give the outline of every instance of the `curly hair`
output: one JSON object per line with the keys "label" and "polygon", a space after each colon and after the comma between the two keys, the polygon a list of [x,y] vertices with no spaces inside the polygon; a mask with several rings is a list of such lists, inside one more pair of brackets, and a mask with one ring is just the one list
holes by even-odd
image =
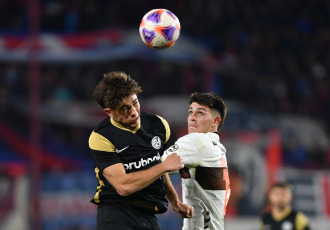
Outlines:
{"label": "curly hair", "polygon": [[192,104],[194,102],[199,103],[197,104],[208,106],[210,109],[215,110],[220,113],[221,121],[218,126],[218,131],[222,126],[226,117],[227,112],[227,108],[222,98],[215,93],[203,93],[195,92],[190,95],[190,102],[188,103]]}
{"label": "curly hair", "polygon": [[93,98],[99,105],[100,107],[105,108],[109,108],[113,110],[117,109],[123,99],[131,95],[141,93],[142,91],[141,87],[139,86],[137,82],[124,72],[110,72],[104,74],[102,79],[94,89]]}

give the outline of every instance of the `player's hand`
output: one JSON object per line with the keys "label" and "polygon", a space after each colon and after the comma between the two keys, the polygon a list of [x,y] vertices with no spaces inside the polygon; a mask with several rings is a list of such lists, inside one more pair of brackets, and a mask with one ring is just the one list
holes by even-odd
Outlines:
{"label": "player's hand", "polygon": [[175,171],[180,169],[184,167],[184,163],[182,157],[177,154],[178,153],[174,153],[170,155],[169,155],[163,163],[165,163],[167,168],[167,171]]}
{"label": "player's hand", "polygon": [[173,209],[173,210],[179,213],[182,218],[192,218],[194,215],[194,210],[193,206],[187,204],[181,203],[183,202],[178,202],[178,203],[174,205],[172,203]]}

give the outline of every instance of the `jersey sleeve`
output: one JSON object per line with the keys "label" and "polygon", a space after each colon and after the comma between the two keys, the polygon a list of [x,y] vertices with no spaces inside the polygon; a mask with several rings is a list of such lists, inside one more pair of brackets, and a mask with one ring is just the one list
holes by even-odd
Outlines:
{"label": "jersey sleeve", "polygon": [[308,223],[308,219],[302,212],[298,212],[296,216],[295,222],[295,226],[298,227],[295,229],[300,230],[310,230]]}
{"label": "jersey sleeve", "polygon": [[89,139],[89,146],[91,150],[91,153],[95,166],[96,167],[102,172],[104,168],[117,163],[121,163],[121,160],[116,152],[115,146],[106,138],[100,134],[93,131]]}
{"label": "jersey sleeve", "polygon": [[171,134],[169,125],[167,121],[163,118],[157,115],[158,119],[159,117],[162,122],[165,128],[166,132],[166,136],[164,144],[168,142],[169,139]]}
{"label": "jersey sleeve", "polygon": [[260,230],[265,230],[264,223],[262,219],[259,221]]}
{"label": "jersey sleeve", "polygon": [[200,165],[202,158],[201,160],[201,155],[196,143],[197,140],[195,136],[189,134],[187,135],[182,137],[177,140],[174,145],[173,145],[165,151],[161,161],[164,161],[170,155],[174,153],[176,153],[182,157],[184,162],[185,167],[192,168],[196,167],[196,166]]}

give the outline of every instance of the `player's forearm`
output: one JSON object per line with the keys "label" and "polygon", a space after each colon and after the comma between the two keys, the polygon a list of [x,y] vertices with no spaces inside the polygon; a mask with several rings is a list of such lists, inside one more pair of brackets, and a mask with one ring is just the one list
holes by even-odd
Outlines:
{"label": "player's forearm", "polygon": [[169,175],[167,174],[169,173],[165,173],[164,175],[165,179],[165,185],[166,197],[172,205],[176,205],[174,204],[180,201],[180,200],[176,191],[172,183]]}
{"label": "player's forearm", "polygon": [[169,175],[167,173],[164,174],[165,180],[165,184],[166,198],[168,199],[172,206],[173,210],[179,214],[182,218],[192,218],[194,215],[193,207],[187,204],[182,203],[172,183]]}
{"label": "player's forearm", "polygon": [[135,172],[127,174],[122,164],[120,163],[110,166],[103,170],[103,174],[106,178],[112,185],[120,195],[125,196],[129,195],[138,191],[148,186],[166,172],[170,171],[174,171],[183,168],[183,159],[176,154],[172,154],[172,155],[168,157],[166,161],[160,163],[148,169]]}
{"label": "player's forearm", "polygon": [[162,163],[160,163],[146,170],[139,171],[127,174],[122,178],[120,183],[116,188],[117,192],[122,196],[127,196],[143,189],[152,183],[165,173],[168,171],[166,164]]}

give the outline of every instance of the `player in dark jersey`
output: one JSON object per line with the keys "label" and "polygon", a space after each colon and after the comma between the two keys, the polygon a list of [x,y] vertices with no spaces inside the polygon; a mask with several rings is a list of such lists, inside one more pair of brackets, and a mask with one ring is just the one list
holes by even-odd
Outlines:
{"label": "player in dark jersey", "polygon": [[283,182],[279,182],[272,185],[269,191],[268,197],[270,204],[270,210],[262,214],[261,219],[261,229],[264,230],[310,230],[308,219],[302,212],[298,212],[292,209],[291,205],[292,197],[292,192],[291,185]]}
{"label": "player in dark jersey", "polygon": [[108,115],[92,132],[89,139],[89,145],[94,164],[96,177],[98,181],[98,186],[94,198],[90,201],[98,205],[97,218],[97,230],[126,229],[156,230],[161,228],[155,215],[167,211],[169,199],[174,210],[184,217],[190,218],[193,214],[193,208],[180,201],[167,173],[183,168],[183,161],[181,157],[175,154],[164,162],[160,160],[170,136],[170,129],[166,120],[158,116],[140,111],[140,106],[137,95],[142,91],[137,82],[123,72],[111,72],[104,75],[104,77],[94,90],[93,98]]}

